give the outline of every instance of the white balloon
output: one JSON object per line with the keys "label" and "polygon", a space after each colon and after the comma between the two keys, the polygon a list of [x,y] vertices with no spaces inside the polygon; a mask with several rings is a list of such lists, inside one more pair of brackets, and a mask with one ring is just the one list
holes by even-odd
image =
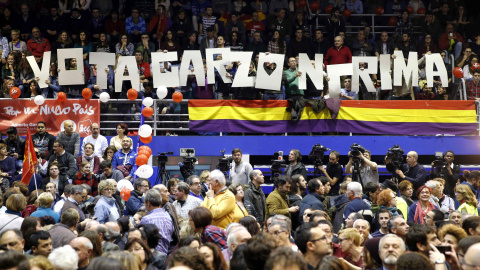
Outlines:
{"label": "white balloon", "polygon": [[141,178],[150,178],[153,174],[153,170],[152,166],[148,165],[143,165],[139,167],[138,167],[136,171],[135,172],[136,175]]}
{"label": "white balloon", "polygon": [[157,95],[160,100],[165,98],[167,96],[168,92],[167,88],[164,86],[159,86],[157,90]]}
{"label": "white balloon", "polygon": [[38,96],[35,96],[34,101],[35,104],[41,106],[39,105],[43,105],[45,101],[45,100],[44,96],[40,95],[36,95]]}
{"label": "white balloon", "polygon": [[109,101],[110,97],[110,95],[106,92],[102,92],[99,97],[99,100],[100,98],[101,102],[106,103]]}
{"label": "white balloon", "polygon": [[132,184],[129,180],[125,179],[121,180],[117,183],[117,190],[120,192],[124,189],[126,188],[132,191],[134,188]]}
{"label": "white balloon", "polygon": [[140,127],[138,132],[140,136],[144,138],[148,138],[152,133],[152,127],[150,125],[146,124],[145,124],[141,126]]}
{"label": "white balloon", "polygon": [[146,97],[145,99],[144,97],[143,104],[143,105],[147,107],[151,107],[153,104],[153,99],[150,97]]}

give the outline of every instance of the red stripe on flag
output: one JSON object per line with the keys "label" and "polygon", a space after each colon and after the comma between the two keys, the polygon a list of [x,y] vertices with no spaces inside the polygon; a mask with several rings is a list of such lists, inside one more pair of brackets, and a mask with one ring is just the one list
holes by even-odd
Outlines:
{"label": "red stripe on flag", "polygon": [[38,162],[34,148],[34,146],[32,138],[29,129],[27,129],[27,133],[25,145],[24,159],[23,164],[22,177],[21,182],[27,185],[27,187],[32,177],[35,173],[38,163]]}

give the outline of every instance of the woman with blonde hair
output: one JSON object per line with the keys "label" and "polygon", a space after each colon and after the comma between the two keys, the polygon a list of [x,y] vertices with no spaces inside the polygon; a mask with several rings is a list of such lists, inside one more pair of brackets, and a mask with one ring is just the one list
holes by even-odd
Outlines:
{"label": "woman with blonde hair", "polygon": [[121,262],[126,268],[126,270],[136,270],[141,269],[141,265],[140,260],[141,262],[139,255],[135,253],[132,253],[124,251],[108,251],[110,252],[103,253],[101,257],[105,257],[115,259]]}
{"label": "woman with blonde hair", "polygon": [[210,174],[210,171],[208,170],[204,170],[200,175],[199,180],[200,178],[201,188],[201,193],[204,198],[206,193],[208,191],[208,187],[206,183],[206,181]]}
{"label": "woman with blonde hair", "polygon": [[48,259],[46,257],[42,256],[36,256],[29,259],[29,262],[31,269],[48,270],[53,270],[55,269]]}
{"label": "woman with blonde hair", "polygon": [[360,244],[361,244],[361,238],[360,234],[357,230],[352,228],[348,228],[343,230],[339,232],[338,242],[341,248],[343,253],[348,253],[349,255],[344,259],[349,263],[355,266],[359,267],[363,267],[363,249]]}
{"label": "woman with blonde hair", "polygon": [[463,184],[462,184],[455,186],[455,194],[456,198],[460,203],[461,204],[457,210],[458,211],[464,215],[464,214],[468,214],[478,216],[477,204],[477,200],[471,189],[467,185]]}

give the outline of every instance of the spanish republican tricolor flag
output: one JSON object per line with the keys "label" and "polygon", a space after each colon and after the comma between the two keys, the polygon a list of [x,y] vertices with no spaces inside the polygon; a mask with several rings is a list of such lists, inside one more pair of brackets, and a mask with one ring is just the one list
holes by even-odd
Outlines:
{"label": "spanish republican tricolor flag", "polygon": [[341,101],[337,117],[333,118],[331,112],[328,107],[316,113],[308,103],[302,113],[299,121],[291,121],[291,114],[287,109],[289,101],[281,100],[196,100],[190,99],[189,104],[189,127],[191,131],[214,132],[278,133],[291,132],[336,132],[372,134],[407,135],[432,135],[441,134],[470,135],[475,134],[478,126],[475,101],[451,100],[434,101],[414,100],[405,101],[395,100],[357,100]]}
{"label": "spanish republican tricolor flag", "polygon": [[25,145],[25,149],[23,165],[22,178],[21,182],[27,185],[27,187],[33,175],[35,174],[35,170],[38,164],[38,162],[34,148],[33,142],[29,129],[27,129],[27,133]]}

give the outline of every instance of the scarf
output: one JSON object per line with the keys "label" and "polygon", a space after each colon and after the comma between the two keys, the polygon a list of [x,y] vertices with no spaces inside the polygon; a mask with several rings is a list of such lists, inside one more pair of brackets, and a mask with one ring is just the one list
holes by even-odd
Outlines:
{"label": "scarf", "polygon": [[82,156],[82,161],[88,161],[90,163],[91,167],[91,171],[93,171],[94,167],[94,157],[93,153],[92,156],[86,156],[84,153]]}
{"label": "scarf", "polygon": [[101,195],[101,199],[102,197],[107,203],[108,204],[112,206],[114,206],[116,201],[114,197],[113,196],[111,197],[110,198],[103,195]]}
{"label": "scarf", "polygon": [[21,213],[19,212],[12,211],[7,209],[5,212],[6,213],[16,215],[21,217]]}
{"label": "scarf", "polygon": [[424,218],[426,214],[435,208],[431,202],[429,200],[428,203],[428,208],[426,212],[423,211],[420,201],[418,201],[417,204],[415,212],[414,221],[417,224],[424,224]]}
{"label": "scarf", "polygon": [[386,209],[390,212],[392,216],[396,216],[400,214],[398,214],[398,209],[395,207],[388,207],[381,205],[380,208],[380,210],[385,209]]}

